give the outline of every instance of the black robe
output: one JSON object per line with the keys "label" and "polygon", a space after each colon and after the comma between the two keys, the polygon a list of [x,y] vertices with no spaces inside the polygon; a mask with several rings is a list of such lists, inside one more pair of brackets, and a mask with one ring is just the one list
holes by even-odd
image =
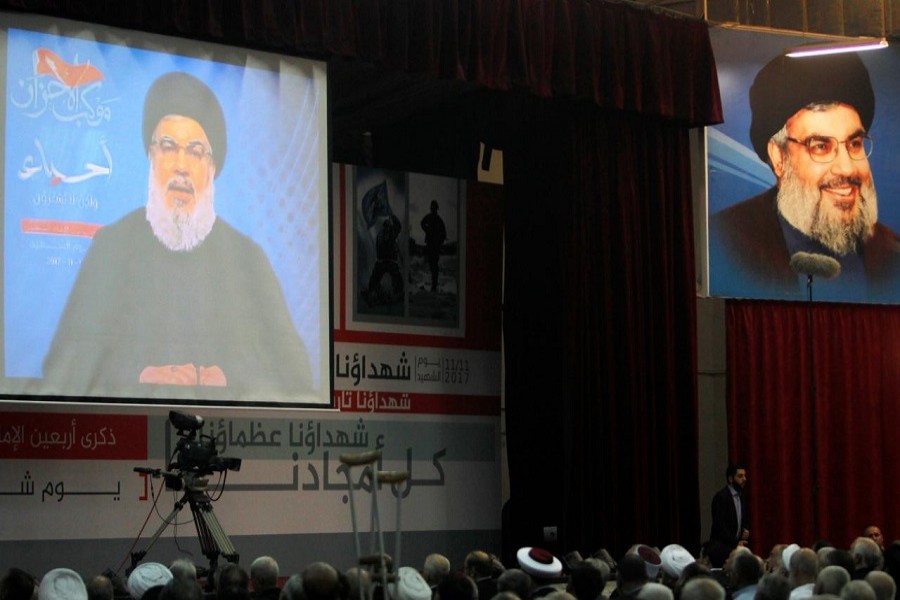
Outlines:
{"label": "black robe", "polygon": [[[154,237],[143,207],[97,233],[84,259],[44,363],[44,381],[55,394],[122,397],[185,398],[266,401],[296,401],[300,393],[309,392],[310,372],[308,357],[286,307],[281,287],[264,252],[257,244],[218,217],[207,239],[191,251],[172,252]],[[227,388],[139,384],[139,376],[146,366],[188,364],[207,367],[217,365],[225,372]]]}

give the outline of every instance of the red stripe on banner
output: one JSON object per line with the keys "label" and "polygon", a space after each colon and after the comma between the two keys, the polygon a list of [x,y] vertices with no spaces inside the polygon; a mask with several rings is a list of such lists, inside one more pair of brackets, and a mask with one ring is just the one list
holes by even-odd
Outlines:
{"label": "red stripe on banner", "polygon": [[148,456],[148,418],[144,416],[21,412],[3,412],[0,427],[0,459],[106,460],[146,460]]}
{"label": "red stripe on banner", "polygon": [[385,414],[431,414],[454,415],[500,416],[500,396],[466,396],[442,394],[426,394],[349,390],[335,390],[334,395],[335,406],[343,412],[361,413],[365,412]]}
{"label": "red stripe on banner", "polygon": [[102,227],[101,225],[86,223],[62,221],[34,219],[22,219],[20,223],[22,233],[50,234],[55,235],[64,235],[93,238],[98,230]]}
{"label": "red stripe on banner", "polygon": [[429,335],[402,333],[394,333],[386,331],[376,332],[372,331],[334,330],[334,341],[352,343],[426,347],[495,351],[499,350],[498,344],[492,344],[488,347],[477,347],[466,337],[456,337],[436,335]]}

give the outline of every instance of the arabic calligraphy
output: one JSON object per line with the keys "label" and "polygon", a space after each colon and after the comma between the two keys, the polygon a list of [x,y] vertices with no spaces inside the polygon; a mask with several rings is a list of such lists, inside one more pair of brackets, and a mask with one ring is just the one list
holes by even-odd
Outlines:
{"label": "arabic calligraphy", "polygon": [[383,362],[379,362],[368,359],[366,355],[358,353],[346,354],[342,363],[340,354],[335,355],[335,373],[337,378],[351,378],[355,387],[363,379],[384,380],[398,380],[409,381],[411,377],[411,368],[405,351],[402,351],[400,358],[396,366]]}
{"label": "arabic calligraphy", "polygon": [[63,430],[55,429],[50,431],[35,427],[27,435],[25,425],[0,425],[0,446],[8,446],[14,453],[25,446],[35,449],[47,449],[54,447],[69,450],[76,446],[86,450],[93,451],[102,446],[116,446],[116,437],[112,428],[105,426],[95,430],[78,431],[77,421],[74,417],[67,428]]}
{"label": "arabic calligraphy", "polygon": [[[115,490],[106,490],[66,489],[66,483],[62,480],[57,481],[48,481],[39,493],[42,502],[47,502],[48,498],[60,503],[65,497],[74,496],[112,496],[113,501],[119,501],[121,497],[121,482],[117,481]],[[36,489],[34,479],[30,471],[26,470],[17,490],[0,490],[0,496],[36,496]]]}
{"label": "arabic calligraphy", "polygon": [[17,81],[17,86],[10,94],[10,103],[22,111],[25,116],[35,118],[49,112],[58,122],[71,122],[95,127],[106,121],[110,121],[112,114],[109,105],[117,99],[104,99],[101,95],[103,77],[96,68],[88,63],[77,64],[77,55],[73,64],[69,64],[45,49],[37,49],[34,54],[34,68],[31,76]]}
{"label": "arabic calligraphy", "polygon": [[[305,422],[288,422],[286,440],[281,429],[271,426],[264,426],[262,422],[252,421],[246,426],[234,421],[222,419],[205,423],[203,433],[214,439],[218,450],[223,452],[233,447],[240,448],[303,448],[309,456],[324,448],[364,448],[370,445],[370,437],[364,422],[360,417],[350,431],[340,425],[309,420]],[[383,434],[376,437],[376,444],[383,444]]]}
{"label": "arabic calligraphy", "polygon": [[373,380],[414,381],[418,383],[446,385],[468,385],[472,374],[469,358],[454,358],[442,356],[415,356],[411,362],[406,351],[402,351],[396,365],[374,359],[364,353],[357,352],[335,355],[335,379],[347,379],[355,387],[365,380]]}
{"label": "arabic calligraphy", "polygon": [[[350,466],[338,460],[334,460],[330,451],[325,450],[320,467],[313,461],[306,462],[306,477],[301,477],[301,469],[299,464],[293,465],[290,480],[277,483],[227,483],[228,491],[348,491],[351,486],[356,490],[371,492],[374,487],[370,471],[359,470],[355,480]],[[395,484],[379,481],[379,489],[389,485],[395,497],[406,498],[414,487],[445,486],[446,477],[441,461],[448,451],[444,448],[432,454],[431,461],[435,474],[429,477],[413,477],[414,464],[412,447],[406,449],[406,467],[405,471],[409,476]],[[379,456],[376,468],[381,470],[382,460]]]}
{"label": "arabic calligraphy", "polygon": [[43,173],[50,181],[51,185],[57,185],[61,183],[71,184],[79,183],[98,176],[110,176],[112,172],[112,156],[106,144],[105,139],[100,139],[98,143],[101,151],[106,161],[106,166],[102,166],[92,162],[84,162],[84,172],[77,174],[68,175],[59,170],[53,162],[47,160],[43,144],[39,139],[35,139],[34,144],[37,149],[37,157],[31,154],[26,155],[17,174],[18,178],[23,181],[27,180],[39,173]]}
{"label": "arabic calligraphy", "polygon": [[367,412],[407,412],[411,410],[411,400],[408,392],[399,394],[372,391],[348,390],[336,391],[336,405],[342,410],[351,411],[351,410]]}

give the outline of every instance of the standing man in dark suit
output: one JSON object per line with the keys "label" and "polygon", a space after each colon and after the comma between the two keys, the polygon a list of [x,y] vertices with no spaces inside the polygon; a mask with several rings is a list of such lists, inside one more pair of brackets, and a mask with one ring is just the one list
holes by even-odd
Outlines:
{"label": "standing man in dark suit", "polygon": [[746,468],[739,464],[729,464],[726,473],[727,485],[716,493],[712,500],[712,526],[707,551],[711,566],[715,568],[721,568],[730,552],[739,545],[746,545],[749,539],[749,506],[745,499],[743,492],[747,479]]}

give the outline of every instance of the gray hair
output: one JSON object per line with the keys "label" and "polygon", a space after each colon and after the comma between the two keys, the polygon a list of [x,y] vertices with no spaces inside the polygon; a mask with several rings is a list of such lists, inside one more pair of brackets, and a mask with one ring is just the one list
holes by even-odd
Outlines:
{"label": "gray hair", "polygon": [[843,567],[836,565],[828,565],[821,569],[817,577],[816,583],[814,587],[814,594],[818,595],[827,594],[840,595],[842,589],[851,579],[849,572]]}
{"label": "gray hair", "polygon": [[725,600],[726,596],[726,592],[722,585],[710,577],[698,577],[688,581],[682,589],[680,596],[681,600]]}

